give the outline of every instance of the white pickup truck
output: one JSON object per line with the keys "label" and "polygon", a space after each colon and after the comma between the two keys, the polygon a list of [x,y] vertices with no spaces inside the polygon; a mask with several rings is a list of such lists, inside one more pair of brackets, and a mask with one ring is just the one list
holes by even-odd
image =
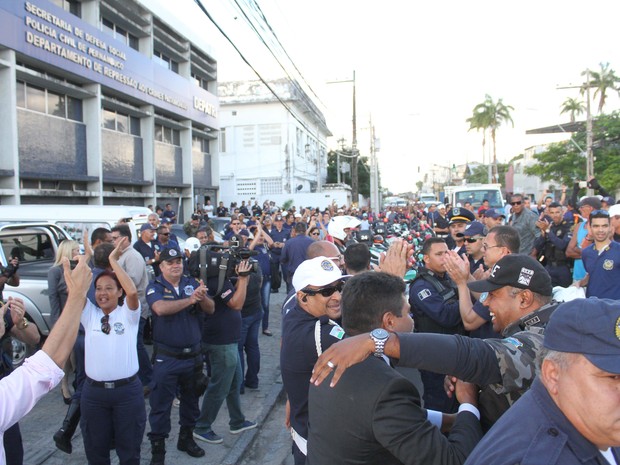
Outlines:
{"label": "white pickup truck", "polygon": [[[53,224],[43,222],[39,223],[18,224],[12,223],[0,223],[0,262],[4,267],[12,257],[18,257],[20,262],[17,273],[20,277],[20,283],[18,287],[6,285],[3,292],[4,298],[13,297],[20,298],[25,302],[27,318],[37,326],[42,338],[47,336],[51,328],[50,309],[47,280],[48,272],[54,262],[58,246],[64,239],[70,239],[67,233],[61,228]],[[28,355],[37,348],[29,347],[13,338],[12,345],[14,366],[19,366]]]}

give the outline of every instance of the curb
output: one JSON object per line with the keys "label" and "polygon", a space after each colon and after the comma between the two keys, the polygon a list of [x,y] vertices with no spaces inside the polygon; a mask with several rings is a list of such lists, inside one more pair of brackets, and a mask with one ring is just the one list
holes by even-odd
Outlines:
{"label": "curb", "polygon": [[[265,400],[265,405],[255,420],[259,426],[251,430],[246,433],[241,435],[221,463],[223,465],[235,465],[241,462],[255,442],[256,438],[260,431],[260,427],[265,421],[274,408],[277,402],[284,393],[283,385],[281,381],[277,380],[270,390]],[[278,377],[281,375],[278,372]]]}

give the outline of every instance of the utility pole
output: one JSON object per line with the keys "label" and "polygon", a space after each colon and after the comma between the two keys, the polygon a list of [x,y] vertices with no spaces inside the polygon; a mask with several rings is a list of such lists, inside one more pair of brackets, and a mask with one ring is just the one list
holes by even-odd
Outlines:
{"label": "utility pole", "polygon": [[358,170],[358,164],[357,137],[356,114],[356,93],[355,70],[353,70],[353,99],[352,122],[352,157],[351,161],[352,165],[351,170],[352,198],[353,204],[358,204],[359,202]]}
{"label": "utility pole", "polygon": [[[575,88],[583,90],[585,86],[586,94],[586,171],[586,180],[588,181],[594,177],[594,166],[593,143],[593,122],[591,110],[590,93],[590,73],[589,69],[586,69],[586,83],[580,86],[573,86],[557,87],[557,89],[575,89]],[[594,194],[593,189],[588,189],[586,193],[590,196]],[[579,148],[579,147],[571,137],[571,141]]]}
{"label": "utility pole", "polygon": [[378,148],[376,145],[375,130],[371,117],[369,125],[370,127],[370,205],[373,212],[379,212],[380,208],[378,166],[376,155]]}

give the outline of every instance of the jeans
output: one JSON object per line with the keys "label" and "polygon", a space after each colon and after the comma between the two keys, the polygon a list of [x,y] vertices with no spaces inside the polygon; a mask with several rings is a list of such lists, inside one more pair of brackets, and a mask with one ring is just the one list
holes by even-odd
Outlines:
{"label": "jeans", "polygon": [[139,365],[139,370],[138,374],[143,387],[151,384],[153,372],[152,365],[144,344],[144,329],[148,319],[140,317],[139,329],[137,339],[137,350]]}
{"label": "jeans", "polygon": [[263,283],[260,291],[261,297],[261,304],[263,312],[262,325],[262,331],[268,330],[269,326],[269,311],[271,284],[271,278],[264,275],[263,279]]}
{"label": "jeans", "polygon": [[200,434],[205,434],[212,430],[212,425],[218,414],[224,400],[226,400],[230,418],[229,423],[231,429],[241,427],[245,421],[245,417],[241,411],[240,402],[240,385],[242,377],[238,343],[221,345],[203,344],[209,358],[211,366],[211,377],[210,382],[202,401],[200,416],[196,425],[195,431]]}
{"label": "jeans", "polygon": [[[241,338],[239,345],[239,352],[241,367],[242,379],[245,372],[245,386],[249,388],[258,388],[258,375],[260,368],[260,351],[258,341],[258,334],[260,325],[262,318],[262,310],[242,319]],[[247,357],[247,372],[245,371],[244,354],[244,350]],[[270,286],[266,289],[270,294]],[[243,391],[242,385],[240,390]]]}

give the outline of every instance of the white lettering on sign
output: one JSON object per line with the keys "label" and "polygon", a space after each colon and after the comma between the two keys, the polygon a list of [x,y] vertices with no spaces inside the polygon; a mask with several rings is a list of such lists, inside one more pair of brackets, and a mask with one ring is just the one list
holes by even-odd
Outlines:
{"label": "white lettering on sign", "polygon": [[217,117],[217,111],[214,105],[211,104],[200,98],[195,96],[193,100],[194,104],[194,109],[195,109],[213,117]]}

